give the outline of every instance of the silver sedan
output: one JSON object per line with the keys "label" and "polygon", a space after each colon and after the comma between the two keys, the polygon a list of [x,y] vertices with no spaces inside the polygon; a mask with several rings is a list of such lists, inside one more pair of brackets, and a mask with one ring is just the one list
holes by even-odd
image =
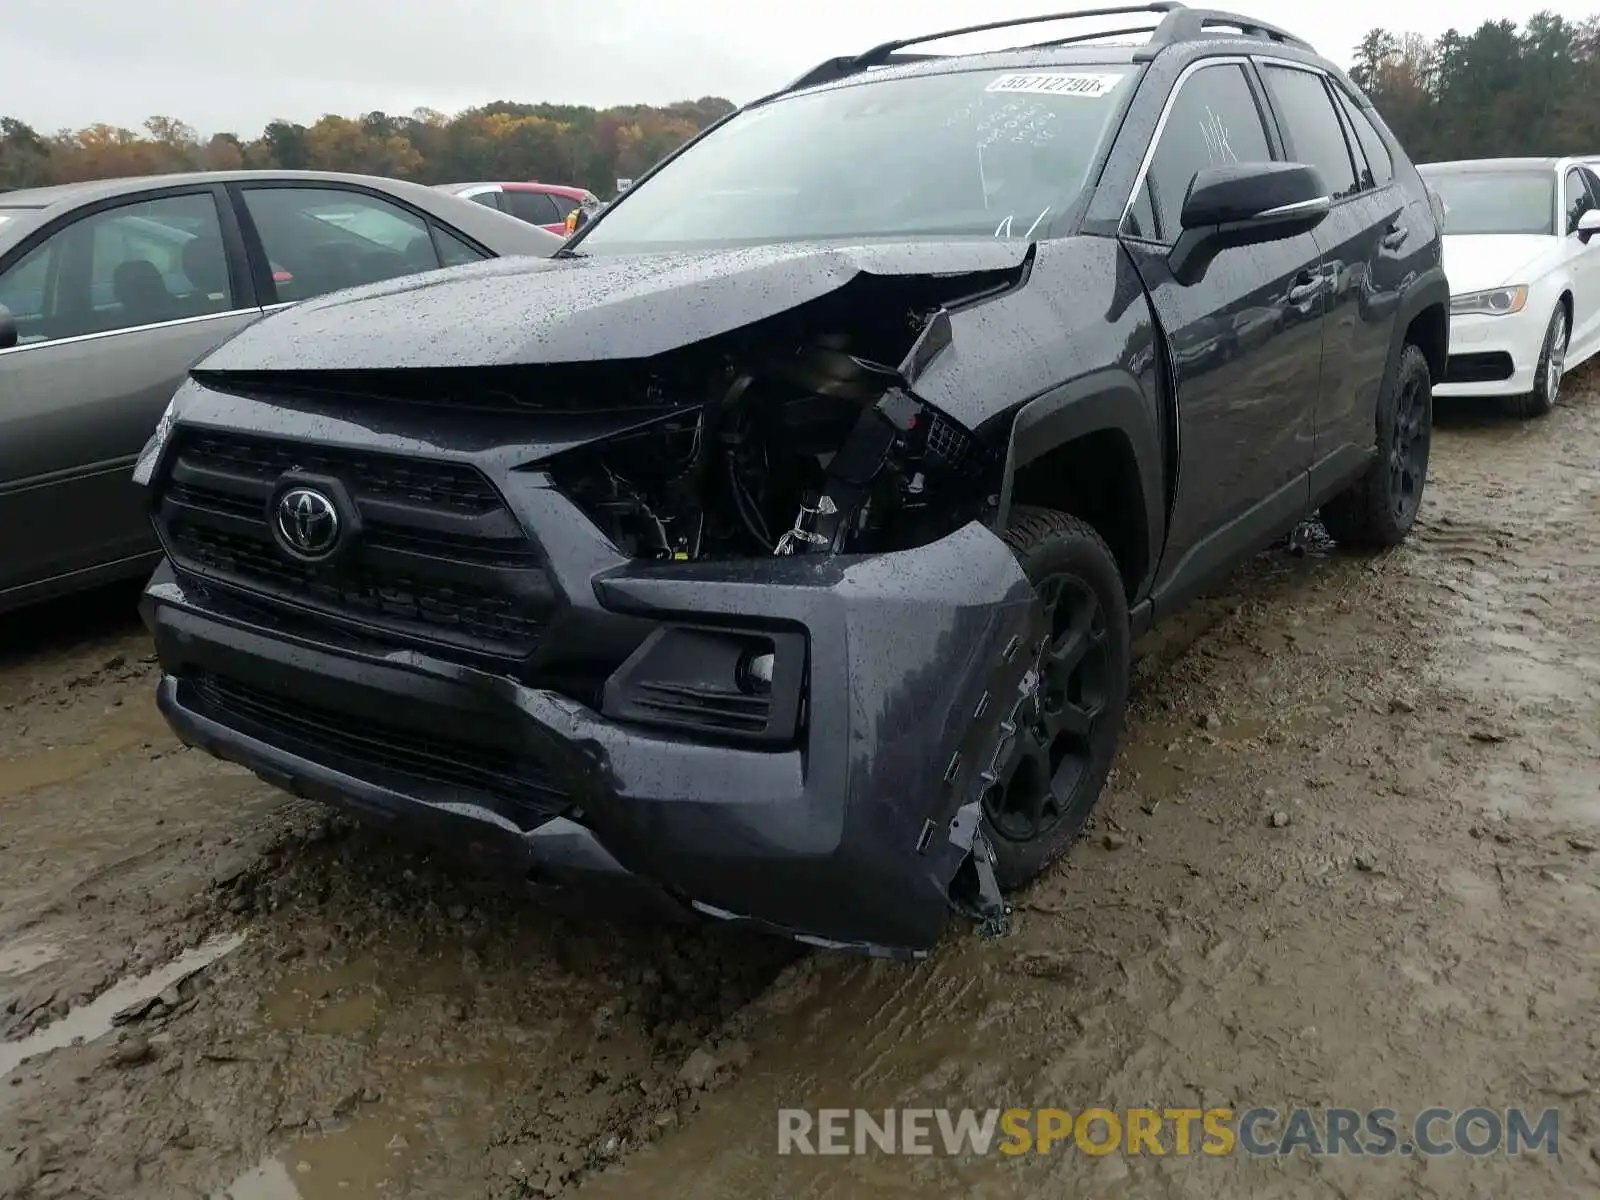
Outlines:
{"label": "silver sedan", "polygon": [[516,218],[423,185],[359,175],[245,171],[108,180],[0,193],[0,610],[152,568],[158,556],[143,497],[130,480],[134,461],[190,365],[262,314],[335,290],[506,255],[550,256],[564,239]]}

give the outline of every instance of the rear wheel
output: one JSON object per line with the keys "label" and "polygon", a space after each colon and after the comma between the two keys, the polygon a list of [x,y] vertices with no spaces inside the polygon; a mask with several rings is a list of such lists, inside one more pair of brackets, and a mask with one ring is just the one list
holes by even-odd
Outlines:
{"label": "rear wheel", "polygon": [[1547,415],[1555,405],[1564,371],[1564,363],[1570,337],[1570,327],[1565,306],[1558,303],[1550,319],[1535,373],[1535,386],[1529,393],[1508,398],[1507,407],[1511,415],[1523,418],[1534,418]]}
{"label": "rear wheel", "polygon": [[1052,510],[1018,507],[1004,536],[1043,603],[1032,639],[1034,665],[1008,719],[1014,730],[998,749],[994,765],[996,780],[981,797],[984,829],[995,855],[995,873],[1001,888],[1009,890],[1029,882],[1068,848],[1087,822],[1102,789],[1120,738],[1128,694],[1131,638],[1123,583],[1113,555],[1093,528],[1081,520]]}
{"label": "rear wheel", "polygon": [[1343,545],[1379,548],[1392,546],[1402,541],[1415,521],[1425,487],[1431,442],[1432,414],[1431,377],[1427,359],[1419,347],[1408,343],[1403,348],[1395,375],[1383,391],[1377,407],[1376,454],[1365,473],[1348,488],[1322,506],[1321,517],[1328,534]]}

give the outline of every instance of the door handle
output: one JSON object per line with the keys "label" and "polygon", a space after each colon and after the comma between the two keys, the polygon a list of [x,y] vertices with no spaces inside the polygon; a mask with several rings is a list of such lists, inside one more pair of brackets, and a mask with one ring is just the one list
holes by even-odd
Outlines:
{"label": "door handle", "polygon": [[1295,278],[1294,284],[1287,293],[1287,299],[1290,304],[1297,306],[1302,305],[1315,298],[1321,289],[1321,280],[1308,271],[1302,271]]}
{"label": "door handle", "polygon": [[1384,249],[1395,250],[1401,247],[1409,237],[1409,230],[1398,222],[1394,222],[1388,227],[1382,237],[1381,244]]}

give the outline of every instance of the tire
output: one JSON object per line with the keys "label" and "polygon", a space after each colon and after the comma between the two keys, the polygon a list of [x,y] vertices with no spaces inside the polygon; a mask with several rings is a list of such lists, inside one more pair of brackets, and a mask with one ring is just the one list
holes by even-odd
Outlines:
{"label": "tire", "polygon": [[1524,419],[1532,419],[1548,415],[1557,399],[1570,337],[1570,326],[1564,305],[1558,303],[1550,318],[1536,370],[1534,388],[1528,393],[1507,398],[1505,403],[1506,411],[1512,416]]}
{"label": "tire", "polygon": [[1069,848],[1091,816],[1118,747],[1125,716],[1131,667],[1131,640],[1126,595],[1116,559],[1096,531],[1084,521],[1053,510],[1018,506],[1003,537],[1046,604],[1046,619],[1035,632],[1037,686],[1016,699],[1010,719],[1017,729],[998,749],[994,766],[997,781],[982,796],[984,831],[995,853],[995,873],[1002,890],[1013,890],[1031,881]]}
{"label": "tire", "polygon": [[1432,429],[1431,375],[1425,354],[1410,342],[1403,347],[1397,368],[1386,384],[1377,404],[1376,455],[1363,475],[1320,509],[1324,527],[1334,540],[1349,548],[1387,548],[1402,542],[1416,519],[1425,487]]}

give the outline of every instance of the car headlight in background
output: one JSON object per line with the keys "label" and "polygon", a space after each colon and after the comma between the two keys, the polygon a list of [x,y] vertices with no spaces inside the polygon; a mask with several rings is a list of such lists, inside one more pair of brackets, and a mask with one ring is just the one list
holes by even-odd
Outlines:
{"label": "car headlight in background", "polygon": [[1521,311],[1526,304],[1529,290],[1526,285],[1513,285],[1504,287],[1451,296],[1451,314],[1456,315],[1474,314],[1485,315],[1510,315]]}

